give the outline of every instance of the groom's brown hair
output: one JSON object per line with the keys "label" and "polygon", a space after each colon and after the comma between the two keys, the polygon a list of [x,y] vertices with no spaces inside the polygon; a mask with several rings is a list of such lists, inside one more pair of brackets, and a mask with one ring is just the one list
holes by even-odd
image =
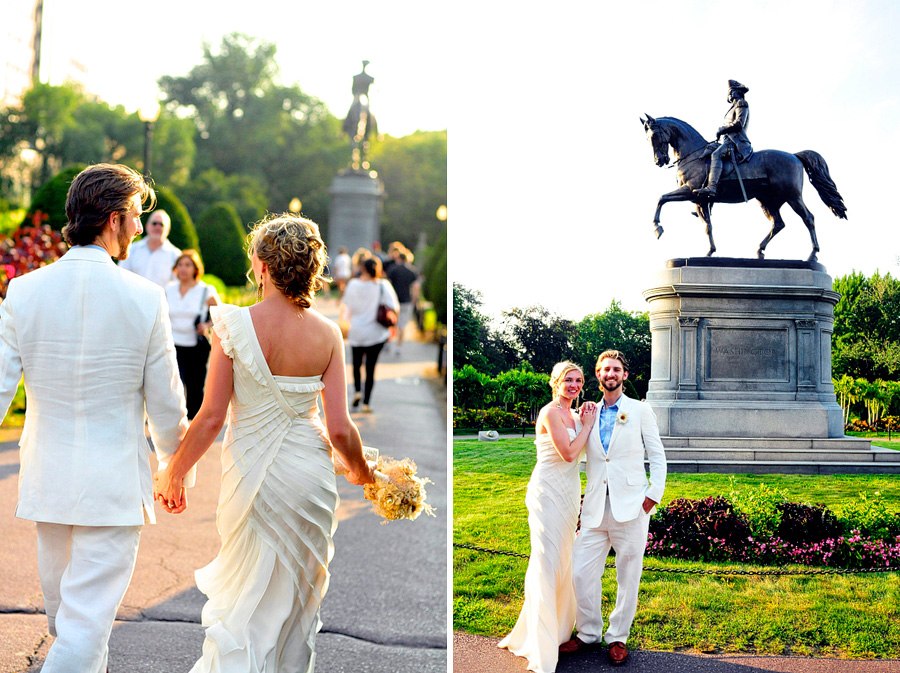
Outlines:
{"label": "groom's brown hair", "polygon": [[607,350],[601,353],[596,362],[595,371],[599,369],[602,361],[607,358],[618,360],[622,365],[624,371],[629,373],[629,369],[627,361],[623,353],[617,350]]}
{"label": "groom's brown hair", "polygon": [[155,192],[140,174],[127,166],[116,164],[96,164],[85,169],[75,177],[68,191],[66,205],[67,223],[61,232],[69,245],[89,245],[101,235],[111,214],[127,211],[134,196],[140,195],[142,205],[150,200],[150,206],[144,210],[150,210],[156,203]]}

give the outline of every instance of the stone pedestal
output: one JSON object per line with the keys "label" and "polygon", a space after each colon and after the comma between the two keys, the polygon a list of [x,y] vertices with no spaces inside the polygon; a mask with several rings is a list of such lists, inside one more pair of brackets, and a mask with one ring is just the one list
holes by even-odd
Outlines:
{"label": "stone pedestal", "polygon": [[345,246],[351,256],[360,246],[371,250],[374,241],[380,241],[381,232],[380,223],[384,190],[383,183],[368,172],[347,170],[335,177],[329,190],[330,198],[329,221],[327,246],[331,255],[336,255],[341,246]]}
{"label": "stone pedestal", "polygon": [[840,296],[832,290],[832,280],[821,264],[795,261],[718,258],[671,259],[643,295],[650,304],[650,326],[652,337],[652,364],[647,399],[658,415],[661,435],[673,438],[737,438],[758,439],[797,438],[843,438],[842,411],[836,401],[831,376],[831,338],[833,330],[833,308]]}

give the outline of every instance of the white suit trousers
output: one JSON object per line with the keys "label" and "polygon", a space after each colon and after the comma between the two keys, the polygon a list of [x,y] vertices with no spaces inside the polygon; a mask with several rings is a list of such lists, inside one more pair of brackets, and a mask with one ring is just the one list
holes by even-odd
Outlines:
{"label": "white suit trousers", "polygon": [[50,634],[56,636],[42,669],[42,673],[106,673],[108,654],[108,642],[119,606],[129,585],[134,569],[142,526],[109,526],[105,527],[79,526],[36,522],[38,549],[38,566]]}
{"label": "white suit trousers", "polygon": [[650,516],[642,510],[637,518],[625,523],[614,521],[607,493],[604,515],[599,528],[581,528],[574,544],[573,555],[573,573],[577,605],[576,624],[579,639],[586,643],[599,643],[603,637],[603,618],[601,613],[602,591],[602,578],[608,553],[612,547],[615,551],[616,576],[618,585],[616,604],[609,618],[609,626],[604,637],[608,645],[614,642],[626,642],[636,611]]}

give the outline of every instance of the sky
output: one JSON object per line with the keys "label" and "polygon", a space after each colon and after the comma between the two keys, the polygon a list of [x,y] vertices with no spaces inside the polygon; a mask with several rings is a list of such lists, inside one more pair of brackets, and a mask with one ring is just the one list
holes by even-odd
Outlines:
{"label": "sky", "polygon": [[361,71],[363,59],[370,61],[366,72],[376,78],[369,91],[371,109],[379,123],[379,131],[396,137],[422,130],[445,130],[449,123],[443,88],[447,68],[449,32],[443,29],[441,7],[401,0],[382,4],[358,1],[285,3],[281,0],[255,0],[245,3],[198,0],[156,0],[150,3],[123,3],[119,0],[44,0],[44,40],[51,50],[44,50],[44,76],[57,85],[65,75],[69,53],[87,67],[90,89],[110,104],[123,104],[130,113],[158,96],[157,80],[163,75],[182,76],[202,62],[204,41],[216,51],[224,34],[239,32],[276,43],[282,83],[297,84],[307,93],[324,101],[333,114],[343,119],[352,102],[352,77]]}
{"label": "sky", "polygon": [[[644,114],[682,118],[711,140],[729,108],[727,80],[735,79],[747,86],[751,117],[748,133],[754,149],[815,150],[824,157],[848,210],[848,221],[834,217],[804,177],[803,197],[814,216],[821,250],[818,259],[833,278],[855,272],[900,274],[900,230],[895,202],[900,183],[900,3],[779,0],[775,2],[644,1],[632,3],[484,3],[476,21],[456,23],[461,30],[454,41],[468,46],[450,60],[455,93],[449,141],[450,273],[452,280],[483,293],[483,312],[496,319],[504,309],[538,304],[574,321],[606,310],[615,299],[628,311],[649,310],[642,294],[668,259],[704,256],[709,248],[704,228],[688,203],[667,203],[660,214],[665,234],[657,241],[651,223],[659,196],[677,188],[675,170],[656,167],[639,118]],[[718,256],[755,258],[758,245],[772,228],[756,202],[713,207],[713,229]],[[786,205],[782,212],[787,227],[767,246],[767,259],[806,259],[811,251],[810,237],[801,220]]]}

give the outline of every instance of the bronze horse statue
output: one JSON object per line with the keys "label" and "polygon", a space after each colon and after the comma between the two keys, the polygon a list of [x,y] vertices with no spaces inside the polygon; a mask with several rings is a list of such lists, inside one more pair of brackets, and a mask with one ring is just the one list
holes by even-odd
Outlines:
{"label": "bronze horse statue", "polygon": [[665,203],[676,201],[689,201],[695,204],[697,216],[705,223],[710,246],[707,256],[711,256],[716,250],[712,235],[711,210],[713,203],[737,203],[756,197],[768,219],[772,222],[772,229],[759,245],[757,257],[763,260],[765,247],[785,226],[779,210],[787,202],[803,221],[809,231],[813,248],[808,261],[816,261],[819,247],[815,231],[814,218],[802,200],[803,174],[804,170],[823,201],[838,218],[846,219],[846,208],[829,173],[826,162],[818,153],[808,150],[793,154],[776,150],[765,150],[754,152],[749,160],[738,167],[741,180],[736,179],[734,161],[727,161],[716,196],[712,198],[694,193],[706,183],[709,171],[708,142],[689,124],[672,117],[653,118],[648,115],[641,122],[652,145],[656,164],[662,168],[670,162],[669,146],[674,152],[679,188],[660,197],[654,218],[655,232],[658,238],[664,233],[660,223],[660,210]]}

